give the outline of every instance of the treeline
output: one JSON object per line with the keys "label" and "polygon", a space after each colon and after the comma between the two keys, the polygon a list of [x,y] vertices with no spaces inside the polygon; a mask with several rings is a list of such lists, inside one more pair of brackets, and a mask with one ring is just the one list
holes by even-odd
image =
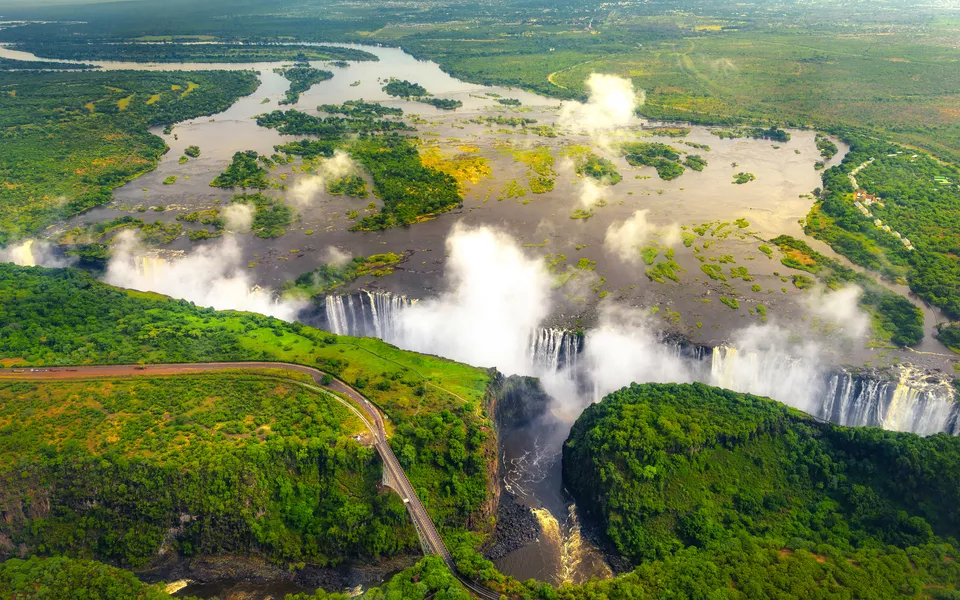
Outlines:
{"label": "treeline", "polygon": [[91,70],[100,68],[94,65],[78,63],[71,63],[44,61],[31,61],[6,58],[0,57],[0,71],[8,71],[15,70],[19,71],[28,70]]}
{"label": "treeline", "polygon": [[[820,201],[808,217],[804,231],[823,240],[857,264],[876,270],[890,280],[906,279],[912,290],[925,300],[941,308],[952,318],[960,318],[960,265],[954,258],[960,250],[960,170],[951,165],[940,163],[929,155],[880,140],[847,134],[845,140],[851,148],[842,163],[824,172]],[[856,181],[860,187],[877,196],[882,205],[874,204],[869,207],[873,217],[865,217],[853,204],[853,187],[847,174],[872,159],[871,163],[856,174]],[[873,223],[878,218],[890,231],[879,228]],[[907,238],[915,249],[911,251],[900,238]]]}
{"label": "treeline", "polygon": [[254,73],[242,71],[168,72],[108,72],[61,73],[57,72],[0,73],[0,195],[0,246],[34,233],[53,222],[109,201],[115,188],[152,169],[167,147],[162,140],[148,132],[149,128],[223,111],[239,98],[254,91],[259,83]]}
{"label": "treeline", "polygon": [[217,43],[205,44],[157,43],[101,43],[93,40],[76,42],[47,40],[41,41],[30,40],[17,42],[11,45],[14,49],[31,53],[39,57],[59,59],[138,62],[194,62],[217,63],[274,62],[299,59],[318,61],[349,60],[354,61],[379,61],[377,56],[358,49],[327,46],[309,46],[274,44],[227,44]]}
{"label": "treeline", "polygon": [[291,135],[300,135],[341,136],[350,133],[367,133],[401,131],[414,131],[414,128],[400,121],[384,120],[369,118],[317,117],[295,110],[282,111],[277,110],[257,117],[257,125],[277,130],[280,134]]}

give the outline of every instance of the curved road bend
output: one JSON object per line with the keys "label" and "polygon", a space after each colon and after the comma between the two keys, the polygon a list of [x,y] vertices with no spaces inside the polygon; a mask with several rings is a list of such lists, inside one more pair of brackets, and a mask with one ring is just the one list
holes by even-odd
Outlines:
{"label": "curved road bend", "polygon": [[157,376],[232,369],[246,370],[263,369],[280,369],[308,374],[319,387],[297,382],[316,391],[325,392],[331,390],[349,398],[353,404],[338,399],[356,412],[357,407],[364,413],[358,415],[373,435],[375,448],[382,460],[388,475],[387,480],[395,483],[399,489],[395,490],[404,501],[419,537],[425,553],[439,555],[462,584],[473,594],[486,600],[500,600],[500,594],[482,587],[460,575],[452,558],[428,513],[420,501],[413,487],[399,463],[388,442],[382,416],[379,410],[359,392],[344,382],[336,378],[327,386],[322,386],[321,379],[327,373],[311,367],[287,363],[255,362],[225,362],[219,363],[153,364],[141,368],[131,365],[116,365],[61,367],[46,367],[0,370],[0,380],[18,379],[41,380],[64,380],[97,377]]}

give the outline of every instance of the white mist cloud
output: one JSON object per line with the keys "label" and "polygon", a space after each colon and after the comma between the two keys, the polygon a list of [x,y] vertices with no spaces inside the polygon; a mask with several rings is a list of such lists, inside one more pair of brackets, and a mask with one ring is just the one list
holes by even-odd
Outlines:
{"label": "white mist cloud", "polygon": [[753,325],[737,332],[734,336],[731,346],[725,346],[714,350],[708,383],[735,391],[773,398],[791,406],[809,412],[817,406],[822,392],[820,360],[825,348],[813,342],[792,342],[788,332],[773,324]]}
{"label": "white mist cloud", "polygon": [[495,366],[505,373],[532,374],[529,346],[531,333],[549,313],[551,280],[540,260],[527,257],[514,239],[501,231],[488,227],[471,228],[457,223],[447,241],[448,257],[446,267],[448,290],[436,299],[419,302],[401,312],[401,346],[418,351],[436,354],[480,366]]}
{"label": "white mist cloud", "polygon": [[226,222],[226,228],[230,231],[236,232],[249,231],[252,225],[253,215],[253,210],[251,206],[245,204],[233,203],[223,209],[221,213]]}
{"label": "white mist cloud", "polygon": [[324,252],[324,262],[336,266],[342,266],[351,260],[351,255],[341,250],[334,246],[328,246]]}
{"label": "white mist cloud", "polygon": [[38,240],[28,239],[15,246],[0,250],[0,262],[11,262],[19,266],[38,266],[55,268],[70,266],[73,261],[55,254],[50,243]]}
{"label": "white mist cloud", "polygon": [[633,382],[687,382],[692,380],[692,374],[687,364],[669,347],[659,342],[652,333],[653,329],[641,311],[607,303],[600,307],[599,325],[586,333],[583,359],[593,387],[593,401],[598,401],[605,395]]}
{"label": "white mist cloud", "polygon": [[607,229],[604,241],[605,248],[609,251],[616,254],[625,262],[635,262],[641,259],[638,250],[644,245],[651,242],[656,242],[665,246],[675,246],[680,240],[680,229],[678,225],[672,224],[662,227],[658,227],[649,221],[647,217],[649,211],[644,209],[635,211],[631,217],[619,223],[612,223]]}
{"label": "white mist cloud", "polygon": [[296,302],[276,300],[268,291],[255,287],[242,264],[242,253],[239,245],[233,236],[224,236],[218,243],[204,246],[183,258],[172,260],[148,256],[138,246],[134,232],[126,231],[119,234],[104,279],[108,284],[145,291],[151,291],[190,301],[200,306],[256,312],[289,321],[294,320],[302,305]]}
{"label": "white mist cloud", "polygon": [[642,91],[638,94],[634,89],[631,81],[617,76],[594,73],[585,81],[589,94],[587,103],[567,102],[563,104],[558,121],[559,126],[577,131],[594,132],[613,129],[629,125],[633,119],[635,109],[645,101],[645,96]]}
{"label": "white mist cloud", "polygon": [[595,206],[603,197],[604,187],[596,183],[590,178],[584,178],[580,184],[579,203],[582,208],[589,209]]}
{"label": "white mist cloud", "polygon": [[317,193],[325,190],[327,182],[341,178],[356,171],[356,167],[349,155],[338,149],[332,156],[321,163],[316,174],[298,180],[291,191],[291,196],[298,206],[302,208],[312,203]]}
{"label": "white mist cloud", "polygon": [[835,291],[831,291],[825,288],[818,288],[812,293],[806,296],[805,303],[808,310],[813,314],[825,320],[838,329],[843,336],[857,339],[862,338],[869,332],[871,326],[870,319],[859,306],[859,299],[863,292],[858,286],[850,285]]}

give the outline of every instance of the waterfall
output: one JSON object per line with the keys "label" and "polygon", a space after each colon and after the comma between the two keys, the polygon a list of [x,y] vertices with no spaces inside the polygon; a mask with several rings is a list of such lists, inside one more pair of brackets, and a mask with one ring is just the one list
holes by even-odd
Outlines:
{"label": "waterfall", "polygon": [[407,297],[386,292],[361,290],[347,295],[329,295],[324,298],[324,328],[334,334],[361,337],[375,337],[391,343],[397,343],[402,333],[398,316],[401,311],[415,302]]}
{"label": "waterfall", "polygon": [[710,370],[708,382],[712,385],[746,393],[774,398],[786,402],[792,406],[808,411],[817,395],[811,384],[817,380],[819,370],[811,361],[772,349],[762,351],[742,351],[732,346],[719,346],[712,349]]}
{"label": "waterfall", "polygon": [[931,435],[942,431],[959,436],[958,415],[959,409],[952,386],[948,382],[937,380],[930,381],[924,380],[923,373],[901,366],[896,380],[881,380],[861,374],[839,371],[829,376],[821,409],[813,414],[826,420],[848,426],[874,426],[897,431],[908,431],[923,435]]}
{"label": "waterfall", "polygon": [[905,431],[926,435],[944,432],[960,436],[960,409],[949,381],[927,377],[921,372],[905,367],[898,367],[896,373],[854,372],[842,369],[824,374],[807,360],[789,357],[777,352],[742,352],[733,347],[721,346],[713,349],[708,383],[737,391],[770,397],[807,412],[820,419],[844,426],[873,426],[895,431]]}
{"label": "waterfall", "polygon": [[147,282],[152,283],[156,281],[161,275],[168,264],[168,261],[162,257],[158,256],[137,255],[133,257],[134,267],[139,275],[143,277]]}
{"label": "waterfall", "polygon": [[556,328],[538,328],[531,335],[529,355],[535,368],[539,371],[556,372],[566,368],[575,369],[579,355],[583,348],[583,337],[579,332]]}

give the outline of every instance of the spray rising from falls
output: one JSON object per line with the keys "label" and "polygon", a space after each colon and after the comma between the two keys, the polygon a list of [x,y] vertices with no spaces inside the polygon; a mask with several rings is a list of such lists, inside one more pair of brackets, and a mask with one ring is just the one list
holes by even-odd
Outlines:
{"label": "spray rising from falls", "polygon": [[[537,375],[554,401],[553,410],[560,419],[572,422],[586,405],[631,382],[683,382],[698,381],[738,391],[770,397],[825,420],[844,425],[876,426],[925,434],[945,431],[960,435],[957,404],[950,384],[926,381],[917,374],[848,371],[823,365],[824,348],[814,343],[791,343],[789,334],[773,325],[747,327],[735,337],[735,344],[711,349],[660,340],[642,311],[606,304],[601,305],[598,326],[583,332],[541,326],[551,300],[550,281],[539,261],[527,258],[511,237],[490,228],[470,229],[457,226],[448,241],[450,256],[447,271],[453,283],[438,299],[416,301],[384,292],[361,292],[325,298],[319,326],[339,334],[377,337],[405,348],[449,357],[473,364],[494,366],[509,374]],[[836,297],[823,297],[824,305],[855,303],[855,294],[844,292]]]}
{"label": "spray rising from falls", "polygon": [[240,246],[232,236],[224,237],[219,243],[202,247],[193,253],[174,260],[148,254],[138,246],[134,232],[126,231],[118,235],[113,256],[110,261],[104,279],[108,284],[144,291],[151,291],[190,301],[200,306],[256,312],[293,322],[302,307],[301,303],[278,300],[269,292],[255,286],[243,268]]}

